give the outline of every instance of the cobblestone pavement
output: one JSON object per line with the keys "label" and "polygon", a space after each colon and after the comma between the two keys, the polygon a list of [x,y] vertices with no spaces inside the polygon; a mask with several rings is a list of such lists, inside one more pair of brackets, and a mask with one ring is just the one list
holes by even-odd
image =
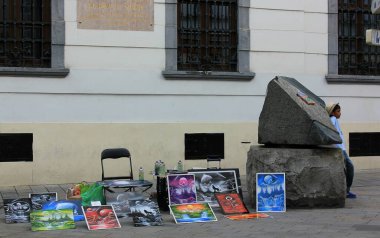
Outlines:
{"label": "cobblestone pavement", "polygon": [[[347,199],[345,208],[335,209],[289,209],[284,213],[270,213],[271,218],[236,221],[229,220],[222,215],[219,209],[214,209],[218,221],[209,223],[175,224],[173,219],[168,212],[162,212],[165,225],[156,227],[134,227],[131,218],[120,218],[122,228],[118,229],[108,230],[88,231],[85,222],[76,222],[76,229],[55,231],[32,232],[29,224],[5,224],[4,217],[3,198],[27,197],[30,192],[43,192],[47,191],[58,192],[59,198],[65,198],[64,192],[71,184],[57,185],[21,186],[11,187],[0,187],[0,237],[98,237],[120,237],[127,238],[131,237],[183,238],[206,237],[210,238],[237,237],[343,237],[347,238],[354,237],[380,237],[380,170],[365,170],[357,171],[352,191],[358,194],[358,199]],[[243,183],[243,193],[247,193],[245,188]],[[249,206],[253,213],[253,208]]]}

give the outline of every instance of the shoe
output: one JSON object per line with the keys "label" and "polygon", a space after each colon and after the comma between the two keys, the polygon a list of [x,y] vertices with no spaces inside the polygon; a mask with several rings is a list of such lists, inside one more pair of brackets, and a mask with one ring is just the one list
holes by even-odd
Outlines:
{"label": "shoe", "polygon": [[351,192],[349,192],[346,194],[346,198],[353,199],[357,198],[357,195]]}

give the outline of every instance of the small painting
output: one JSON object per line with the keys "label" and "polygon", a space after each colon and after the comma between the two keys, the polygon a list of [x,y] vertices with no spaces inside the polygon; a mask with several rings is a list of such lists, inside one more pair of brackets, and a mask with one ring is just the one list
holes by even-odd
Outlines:
{"label": "small painting", "polygon": [[208,222],[217,221],[217,219],[212,209],[208,203],[194,203],[192,204],[182,204],[170,205],[169,207],[174,218],[176,223],[185,223],[204,222]]}
{"label": "small painting", "polygon": [[44,203],[45,203],[53,201],[57,201],[57,193],[55,192],[47,193],[30,193],[29,196],[30,200],[31,198],[32,205],[32,209],[35,210],[41,210]]}
{"label": "small painting", "polygon": [[119,228],[121,227],[118,219],[114,210],[112,206],[107,205],[104,205],[100,206],[82,206],[83,211],[88,228],[90,230],[108,229]]}
{"label": "small painting", "polygon": [[256,173],[256,206],[257,212],[286,212],[286,204],[285,173]]}
{"label": "small painting", "polygon": [[173,175],[168,175],[167,178],[168,184],[168,188],[169,204],[178,204],[191,203],[195,203],[197,202],[195,185],[194,180],[194,175],[192,174],[177,174]]}
{"label": "small painting", "polygon": [[112,205],[118,217],[124,217],[128,216],[129,213],[130,215],[130,206],[129,201],[132,200],[140,200],[144,199],[144,197],[142,193],[136,192],[110,192],[106,190],[105,191],[106,205]]}
{"label": "small painting", "polygon": [[227,218],[231,220],[239,220],[254,219],[265,218],[269,218],[270,216],[264,213],[251,213],[247,214],[240,214],[230,215],[224,216]]}
{"label": "small painting", "polygon": [[208,202],[212,206],[218,206],[218,203],[214,195],[217,193],[238,193],[238,187],[237,183],[236,174],[234,170],[208,170],[206,171],[192,171],[189,173],[194,174],[195,178],[196,191],[197,201],[200,202]]}
{"label": "small painting", "polygon": [[218,202],[223,214],[240,214],[249,213],[249,211],[245,205],[239,194],[235,193],[216,193],[215,196]]}
{"label": "small painting", "polygon": [[130,204],[131,214],[135,226],[158,226],[163,224],[163,220],[160,213],[157,203],[148,199],[144,199],[146,200],[130,200]]}
{"label": "small painting", "polygon": [[81,208],[81,201],[79,200],[61,200],[57,201],[51,201],[43,204],[42,206],[42,210],[58,210],[69,209],[73,211],[74,219],[74,221],[81,221],[85,220],[83,212]]}
{"label": "small painting", "polygon": [[72,229],[76,228],[74,220],[73,211],[70,209],[65,209],[63,210],[47,210],[49,211],[38,210],[32,211],[30,215],[31,225],[32,231],[40,231],[57,230]]}
{"label": "small painting", "polygon": [[32,209],[31,201],[30,198],[21,198],[17,199],[4,199],[3,201],[4,205],[5,217],[5,223],[28,223],[30,220],[30,213]]}

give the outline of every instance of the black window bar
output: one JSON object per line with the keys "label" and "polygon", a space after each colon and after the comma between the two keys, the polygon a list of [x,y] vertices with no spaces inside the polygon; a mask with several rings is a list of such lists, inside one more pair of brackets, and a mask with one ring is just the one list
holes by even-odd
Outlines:
{"label": "black window bar", "polygon": [[237,69],[237,0],[178,0],[177,9],[177,23],[178,27],[177,36],[177,70],[202,71],[218,71],[235,72]]}
{"label": "black window bar", "polygon": [[51,5],[50,0],[0,0],[0,17],[2,21],[0,23],[0,66],[7,67],[51,67]]}
{"label": "black window bar", "polygon": [[380,50],[379,46],[371,46],[366,44],[365,33],[367,29],[380,29],[380,16],[371,14],[371,0],[339,0],[338,11],[338,51],[339,49],[338,58],[338,73],[344,75],[380,75]]}

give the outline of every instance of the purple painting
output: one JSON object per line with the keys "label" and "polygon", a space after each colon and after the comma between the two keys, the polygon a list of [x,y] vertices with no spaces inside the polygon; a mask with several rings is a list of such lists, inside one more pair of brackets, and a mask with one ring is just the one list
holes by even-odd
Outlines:
{"label": "purple painting", "polygon": [[173,175],[168,175],[167,177],[168,185],[169,203],[170,205],[174,204],[195,203],[196,203],[196,192],[194,175],[192,174],[177,174]]}

